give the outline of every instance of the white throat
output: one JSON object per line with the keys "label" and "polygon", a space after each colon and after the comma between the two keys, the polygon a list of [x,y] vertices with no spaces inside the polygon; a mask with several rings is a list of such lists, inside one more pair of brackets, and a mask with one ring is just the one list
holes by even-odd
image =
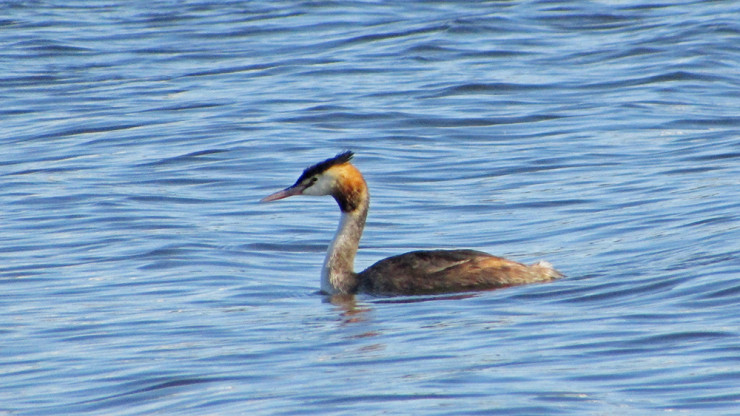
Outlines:
{"label": "white throat", "polygon": [[321,291],[327,294],[352,293],[356,288],[356,275],[354,271],[354,261],[364,226],[367,213],[367,205],[350,212],[342,212],[340,222],[335,236],[329,247],[323,266],[321,276]]}

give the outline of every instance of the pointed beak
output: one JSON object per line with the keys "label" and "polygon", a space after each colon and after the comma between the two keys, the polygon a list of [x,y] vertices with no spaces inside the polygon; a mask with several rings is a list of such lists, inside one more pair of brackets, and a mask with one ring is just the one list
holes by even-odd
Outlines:
{"label": "pointed beak", "polygon": [[282,199],[301,194],[303,190],[303,188],[299,186],[292,186],[285,189],[281,190],[261,199],[260,202],[269,202]]}

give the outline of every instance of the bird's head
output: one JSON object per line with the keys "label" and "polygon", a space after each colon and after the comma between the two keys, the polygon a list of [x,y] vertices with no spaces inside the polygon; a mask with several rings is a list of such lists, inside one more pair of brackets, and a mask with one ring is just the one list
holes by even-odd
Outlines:
{"label": "bird's head", "polygon": [[356,209],[362,200],[367,199],[367,188],[361,173],[350,162],[354,152],[346,151],[326,160],[316,164],[306,169],[292,186],[272,194],[262,199],[261,202],[268,202],[278,200],[297,195],[323,196],[332,195],[338,203],[342,211],[347,212]]}

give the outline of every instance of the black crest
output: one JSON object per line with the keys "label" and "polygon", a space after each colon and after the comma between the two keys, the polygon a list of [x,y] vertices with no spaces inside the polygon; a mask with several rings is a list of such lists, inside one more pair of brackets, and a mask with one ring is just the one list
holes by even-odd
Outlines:
{"label": "black crest", "polygon": [[309,167],[305,169],[301,176],[300,176],[296,182],[296,184],[300,183],[304,180],[310,177],[324,172],[328,169],[333,166],[338,165],[349,162],[352,158],[354,154],[352,151],[346,151],[336,155],[335,157],[326,160]]}

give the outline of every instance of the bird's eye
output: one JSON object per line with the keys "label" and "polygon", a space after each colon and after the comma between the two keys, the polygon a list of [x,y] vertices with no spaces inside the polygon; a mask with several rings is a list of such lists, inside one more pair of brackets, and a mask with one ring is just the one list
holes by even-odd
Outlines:
{"label": "bird's eye", "polygon": [[310,180],[310,184],[313,184],[317,182],[318,178],[316,177],[312,177]]}

